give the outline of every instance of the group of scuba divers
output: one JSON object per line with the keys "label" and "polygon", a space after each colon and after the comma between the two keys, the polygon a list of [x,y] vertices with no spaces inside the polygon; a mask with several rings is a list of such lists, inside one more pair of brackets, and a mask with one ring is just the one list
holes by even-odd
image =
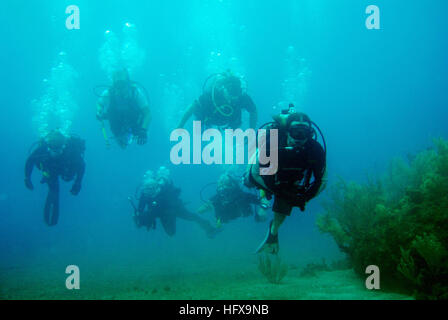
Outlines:
{"label": "group of scuba divers", "polygon": [[[290,108],[273,117],[273,121],[266,124],[261,128],[278,130],[278,171],[273,175],[260,175],[260,170],[263,166],[257,162],[249,166],[241,179],[229,173],[222,174],[217,182],[216,193],[206,201],[202,198],[205,202],[195,214],[187,209],[180,197],[181,190],[173,184],[168,167],[161,167],[155,171],[148,170],[144,176],[136,194],[137,204],[129,197],[134,210],[133,218],[137,227],[145,227],[149,230],[155,229],[157,217],[166,233],[171,236],[175,234],[177,218],[194,222],[205,231],[208,237],[213,237],[221,230],[220,225],[241,217],[254,216],[257,222],[266,221],[270,207],[270,201],[273,197],[272,211],[274,215],[269,225],[266,236],[256,251],[276,254],[279,249],[278,232],[279,228],[295,206],[304,211],[307,203],[316,196],[325,187],[326,157],[326,149],[325,140],[319,128],[306,114],[295,111],[292,104]],[[31,174],[35,166],[42,171],[42,182],[48,184],[48,192],[44,209],[44,218],[47,225],[52,226],[57,225],[59,213],[59,177],[66,181],[74,181],[71,192],[74,196],[80,192],[85,168],[84,156],[85,146],[84,140],[75,135],[66,135],[57,130],[53,130],[44,137],[27,159],[25,169],[25,186],[32,191]],[[131,80],[127,69],[120,69],[113,73],[112,85],[103,91],[99,98],[97,106],[97,118],[103,125],[103,132],[108,142],[103,121],[108,121],[115,141],[120,147],[125,148],[134,141],[141,145],[147,143],[147,131],[151,120],[151,116],[147,94],[142,86]],[[249,113],[249,127],[255,129],[257,121],[257,111],[254,102],[245,91],[241,79],[227,71],[209,77],[199,98],[195,100],[187,110],[177,127],[182,129],[189,118],[193,115],[207,127],[227,128],[236,129],[241,125],[243,108]],[[215,225],[200,215],[209,211],[213,211],[217,221]],[[259,189],[257,193],[247,192],[243,187]]]}

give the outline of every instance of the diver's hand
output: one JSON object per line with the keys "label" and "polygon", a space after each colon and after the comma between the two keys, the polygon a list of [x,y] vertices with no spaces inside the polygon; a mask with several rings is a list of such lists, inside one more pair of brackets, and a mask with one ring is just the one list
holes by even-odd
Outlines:
{"label": "diver's hand", "polygon": [[143,128],[142,127],[139,131],[139,133],[137,135],[137,142],[139,145],[143,145],[146,144],[147,140],[147,130]]}
{"label": "diver's hand", "polygon": [[74,183],[72,187],[70,192],[74,195],[76,195],[74,196],[78,195],[81,189],[81,184],[79,183]]}
{"label": "diver's hand", "polygon": [[27,189],[32,190],[34,189],[32,182],[30,178],[25,178],[24,183],[25,181],[25,185]]}

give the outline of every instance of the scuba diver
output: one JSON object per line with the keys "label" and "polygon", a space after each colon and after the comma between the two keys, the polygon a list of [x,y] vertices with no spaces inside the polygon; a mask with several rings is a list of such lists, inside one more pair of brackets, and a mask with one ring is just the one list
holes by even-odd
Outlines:
{"label": "scuba diver", "polygon": [[110,124],[110,128],[119,146],[124,149],[130,144],[135,137],[138,144],[143,146],[147,141],[147,132],[151,117],[148,100],[144,88],[136,83],[131,81],[127,69],[122,69],[114,72],[112,86],[104,91],[99,98],[97,105],[97,119],[102,122],[103,129],[103,133],[109,145],[103,122],[104,120],[108,120]]}
{"label": "scuba diver", "polygon": [[[278,236],[278,230],[286,217],[290,215],[293,207],[297,207],[304,212],[306,203],[318,195],[325,188],[326,160],[326,146],[324,138],[318,126],[304,113],[295,112],[294,107],[291,103],[288,110],[283,110],[281,114],[273,117],[274,121],[262,126],[268,129],[278,129],[278,171],[273,175],[259,175],[260,168],[266,167],[257,163],[249,166],[245,178],[246,186],[260,189],[261,198],[271,199],[274,195],[274,202],[273,206],[274,218],[270,223],[266,237],[257,250],[257,252],[266,251],[275,254],[279,251]],[[323,146],[317,141],[317,130],[322,138]],[[268,138],[266,150],[270,150]]]}
{"label": "scuba diver", "polygon": [[[223,173],[220,177],[217,184],[216,194],[207,201],[199,208],[198,213],[204,213],[213,210],[215,215],[217,227],[221,227],[221,223],[226,223],[237,218],[254,215],[256,221],[258,222],[265,221],[267,216],[266,210],[269,208],[269,202],[265,199],[261,199],[255,194],[244,191],[241,187],[237,179],[227,173]],[[254,210],[253,206],[259,206],[258,212]]]}
{"label": "scuba diver", "polygon": [[250,128],[255,128],[257,121],[257,112],[255,104],[249,95],[242,89],[242,82],[240,78],[234,75],[229,71],[222,73],[213,74],[207,78],[203,86],[203,92],[199,98],[192,103],[183,116],[177,128],[183,128],[189,118],[193,115],[206,127],[210,127],[214,126],[222,128],[230,128],[235,129],[241,126],[242,118],[242,109],[245,109],[250,115],[249,124]]}
{"label": "scuba diver", "polygon": [[34,166],[41,170],[43,175],[41,183],[47,183],[49,189],[44,209],[44,217],[45,221],[48,226],[53,226],[57,224],[59,215],[59,176],[65,181],[70,181],[75,179],[71,189],[71,193],[76,196],[81,191],[81,185],[85,169],[85,163],[83,158],[85,149],[85,141],[75,136],[64,136],[59,130],[54,130],[39,142],[38,146],[27,159],[25,167],[25,186],[30,190],[34,189],[31,179],[31,177]]}
{"label": "scuba diver", "polygon": [[173,236],[176,232],[176,219],[179,218],[194,222],[202,228],[210,238],[214,237],[218,230],[214,227],[206,220],[186,209],[184,204],[180,198],[180,189],[174,186],[170,176],[170,171],[165,167],[160,167],[155,175],[150,169],[145,173],[142,184],[139,189],[139,200],[137,208],[130,197],[129,199],[134,209],[134,220],[138,228],[145,226],[148,230],[156,228],[156,219],[158,217],[165,231],[169,236]]}

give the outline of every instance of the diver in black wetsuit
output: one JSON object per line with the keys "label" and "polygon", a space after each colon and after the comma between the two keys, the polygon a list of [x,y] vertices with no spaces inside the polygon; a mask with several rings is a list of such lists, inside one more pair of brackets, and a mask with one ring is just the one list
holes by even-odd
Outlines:
{"label": "diver in black wetsuit", "polygon": [[56,130],[51,132],[41,141],[38,146],[27,159],[25,167],[25,186],[30,190],[34,189],[31,179],[32,170],[35,166],[42,171],[43,176],[40,183],[47,183],[49,189],[44,209],[44,220],[48,226],[53,226],[57,224],[59,215],[59,176],[65,181],[75,180],[71,190],[72,195],[77,195],[81,189],[81,185],[85,169],[85,164],[83,157],[85,146],[85,141],[77,137],[73,136],[67,137]]}
{"label": "diver in black wetsuit", "polygon": [[134,218],[137,227],[145,226],[148,230],[156,228],[156,220],[158,217],[165,231],[169,236],[173,236],[176,232],[176,219],[179,218],[197,223],[206,233],[208,237],[212,237],[217,233],[217,229],[212,226],[208,221],[193,213],[188,210],[180,198],[180,189],[174,186],[171,180],[169,170],[162,166],[155,175],[151,170],[145,173],[140,191],[138,207],[133,206],[135,211]]}
{"label": "diver in black wetsuit", "polygon": [[[113,72],[113,85],[103,92],[97,104],[97,119],[103,123],[104,120],[108,120],[110,124],[110,128],[118,145],[124,149],[135,139],[138,144],[142,145],[146,144],[148,128],[151,120],[151,115],[148,98],[145,94],[145,89],[140,85],[135,82],[131,81],[127,69],[123,69]],[[103,125],[103,133],[105,136],[105,130]]]}
{"label": "diver in black wetsuit", "polygon": [[[271,222],[265,239],[257,250],[259,252],[266,249],[272,253],[277,253],[279,248],[278,243],[278,230],[286,217],[290,215],[293,207],[297,207],[304,212],[306,203],[318,195],[325,185],[326,157],[326,151],[317,140],[316,127],[323,138],[318,128],[306,114],[295,112],[291,104],[289,110],[284,110],[281,114],[274,117],[274,121],[265,129],[278,129],[278,171],[273,175],[260,175],[260,163],[250,166],[246,176],[246,185],[259,188],[261,192],[261,197],[270,199],[274,195],[274,203],[273,208],[274,218]],[[269,140],[267,140],[267,150],[269,150]]]}
{"label": "diver in black wetsuit", "polygon": [[[217,226],[235,219],[242,217],[246,217],[254,215],[256,221],[259,222],[266,220],[266,210],[269,205],[268,201],[264,199],[261,199],[256,195],[252,193],[244,191],[237,180],[227,173],[223,173],[219,179],[216,192],[204,205],[199,208],[198,213],[202,213],[213,210],[215,215]],[[255,211],[253,206],[260,206],[259,210]]]}
{"label": "diver in black wetsuit", "polygon": [[[256,107],[251,97],[243,91],[241,80],[229,71],[212,75],[208,78],[204,86],[202,95],[196,100],[192,104],[186,111],[177,127],[183,128],[188,119],[193,115],[206,127],[210,127],[214,126],[224,128],[230,128],[235,129],[241,126],[242,118],[242,110],[245,109],[249,114],[249,126],[255,129],[257,121],[257,112]],[[206,84],[209,84],[208,88]]]}

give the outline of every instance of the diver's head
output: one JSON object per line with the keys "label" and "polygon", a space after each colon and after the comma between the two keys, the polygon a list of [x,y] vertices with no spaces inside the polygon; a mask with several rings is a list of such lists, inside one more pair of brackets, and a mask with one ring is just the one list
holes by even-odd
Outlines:
{"label": "diver's head", "polygon": [[147,197],[152,198],[156,197],[160,191],[160,187],[159,183],[154,174],[151,170],[148,170],[145,174],[143,178],[142,189],[141,189],[143,194]]}
{"label": "diver's head", "polygon": [[236,181],[233,177],[226,173],[222,174],[224,175],[221,175],[218,181],[217,187],[217,191],[219,194],[223,194],[231,191],[238,187],[238,185]]}
{"label": "diver's head", "polygon": [[242,95],[242,86],[241,81],[237,76],[231,75],[229,75],[224,79],[223,84],[224,86],[227,90],[228,94],[232,96],[233,97],[238,97]]}
{"label": "diver's head", "polygon": [[158,169],[157,174],[157,178],[159,182],[159,184],[164,184],[169,182],[171,178],[170,177],[170,171],[167,167],[163,166],[162,166]]}
{"label": "diver's head", "polygon": [[47,143],[48,150],[51,156],[58,156],[62,154],[66,146],[66,137],[58,130],[54,130],[47,134],[45,138],[46,145]]}
{"label": "diver's head", "polygon": [[130,78],[128,70],[125,68],[117,70],[112,74],[113,87],[117,89],[124,89],[128,87],[130,83]]}
{"label": "diver's head", "polygon": [[215,87],[221,92],[226,100],[229,104],[233,104],[243,93],[242,84],[240,78],[234,75],[229,72],[227,72],[220,75],[219,79],[216,83]]}
{"label": "diver's head", "polygon": [[145,181],[152,179],[154,179],[154,175],[153,171],[149,170],[147,171],[146,171],[143,177],[143,183],[144,185]]}
{"label": "diver's head", "polygon": [[311,120],[306,114],[302,113],[294,113],[290,114],[287,120],[288,144],[295,146],[302,146],[309,140],[313,139],[314,131]]}

